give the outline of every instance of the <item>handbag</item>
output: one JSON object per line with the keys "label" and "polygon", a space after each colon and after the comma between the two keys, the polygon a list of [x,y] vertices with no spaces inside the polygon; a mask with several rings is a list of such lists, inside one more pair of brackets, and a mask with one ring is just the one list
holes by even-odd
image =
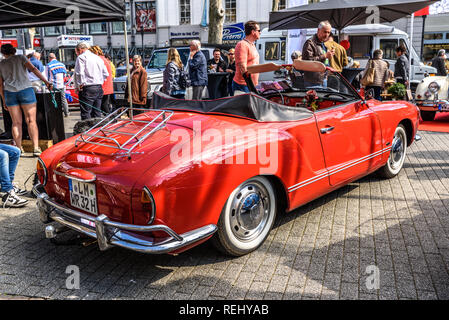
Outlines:
{"label": "handbag", "polygon": [[371,64],[369,68],[366,71],[364,75],[361,80],[361,84],[366,87],[372,85],[374,82],[374,77],[375,73],[374,62],[371,60],[370,59]]}

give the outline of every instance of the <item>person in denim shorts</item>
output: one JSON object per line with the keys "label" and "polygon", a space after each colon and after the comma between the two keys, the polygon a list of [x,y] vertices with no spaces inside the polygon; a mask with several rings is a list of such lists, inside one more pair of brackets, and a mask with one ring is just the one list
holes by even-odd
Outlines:
{"label": "person in denim shorts", "polygon": [[10,113],[12,120],[12,133],[15,143],[19,149],[23,152],[22,143],[22,109],[27,123],[28,131],[34,147],[33,152],[33,156],[39,156],[41,152],[38,143],[39,135],[36,120],[36,114],[37,110],[36,103],[36,97],[30,81],[28,77],[27,70],[33,73],[46,84],[51,91],[52,85],[32,64],[24,55],[15,55],[16,49],[10,44],[5,44],[1,46],[0,51],[3,55],[5,59],[0,62],[0,94],[5,105],[5,109]]}

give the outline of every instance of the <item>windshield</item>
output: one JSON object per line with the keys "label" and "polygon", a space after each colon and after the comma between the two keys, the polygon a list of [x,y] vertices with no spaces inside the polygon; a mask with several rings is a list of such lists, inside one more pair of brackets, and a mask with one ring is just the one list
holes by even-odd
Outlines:
{"label": "windshield", "polygon": [[[159,51],[154,51],[154,52],[149,63],[148,64],[147,68],[150,69],[164,69],[167,63],[168,50],[157,50]],[[184,48],[182,49],[178,49],[183,65],[186,65],[188,59],[190,54],[190,50],[188,48]]]}
{"label": "windshield", "polygon": [[[147,66],[147,69],[165,69],[165,67],[167,63],[168,49],[162,49],[160,50],[154,51],[154,52]],[[186,66],[189,59],[190,53],[190,49],[188,48],[177,48],[178,53],[179,52],[181,60],[184,66]],[[209,55],[209,51],[206,49],[202,49],[201,51],[205,56],[206,60],[209,60],[210,56]]]}
{"label": "windshield", "polygon": [[[269,81],[261,81],[256,87],[257,91],[263,95],[265,94],[277,92],[305,92],[312,89],[325,95],[328,94],[339,94],[344,96],[356,98],[358,97],[357,93],[353,87],[347,83],[339,73],[335,73],[329,70],[324,73],[310,72],[299,71],[293,68],[288,68],[283,71],[283,77],[278,76]],[[344,71],[344,76],[346,80],[351,81],[361,72],[361,69],[349,69]]]}
{"label": "windshield", "polygon": [[119,77],[125,76],[126,74],[126,68],[117,68],[116,71],[116,75],[117,79]]}

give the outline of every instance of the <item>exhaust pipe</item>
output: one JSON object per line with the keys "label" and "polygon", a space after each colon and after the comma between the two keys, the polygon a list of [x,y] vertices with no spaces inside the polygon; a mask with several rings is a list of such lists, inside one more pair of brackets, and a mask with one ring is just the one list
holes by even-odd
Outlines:
{"label": "exhaust pipe", "polygon": [[45,235],[47,239],[54,239],[58,236],[57,235],[67,231],[70,230],[68,227],[64,226],[58,227],[60,228],[54,228],[56,227],[50,225],[45,227]]}

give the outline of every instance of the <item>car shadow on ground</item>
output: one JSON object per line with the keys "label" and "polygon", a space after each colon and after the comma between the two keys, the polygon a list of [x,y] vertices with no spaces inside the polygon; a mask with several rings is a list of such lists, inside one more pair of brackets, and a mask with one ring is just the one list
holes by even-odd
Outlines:
{"label": "car shadow on ground", "polygon": [[[166,255],[147,255],[116,248],[102,252],[95,243],[85,246],[78,240],[75,232],[70,231],[62,235],[60,241],[73,241],[68,245],[55,245],[46,239],[36,210],[31,209],[18,216],[3,215],[0,220],[0,293],[58,299],[113,299],[117,298],[144,299],[289,299],[311,298],[315,299],[356,298],[419,298],[417,286],[433,298],[448,299],[449,284],[448,267],[449,262],[448,227],[441,225],[443,212],[435,212],[429,203],[417,201],[407,202],[382,192],[367,199],[360,197],[360,189],[382,182],[372,175],[333,192],[289,213],[278,214],[273,230],[263,245],[253,253],[238,258],[225,256],[216,251],[209,241],[176,256]],[[80,289],[67,290],[68,266],[77,266],[80,276]],[[368,207],[368,219],[351,221],[353,215],[361,214],[365,201],[382,205],[382,214],[374,214],[379,207]],[[372,266],[379,268],[380,289],[371,289],[366,285],[370,280]],[[343,202],[347,205],[346,218],[337,217],[335,208]],[[411,218],[406,218],[409,211],[414,213]],[[351,208],[352,200],[359,208]]]}

